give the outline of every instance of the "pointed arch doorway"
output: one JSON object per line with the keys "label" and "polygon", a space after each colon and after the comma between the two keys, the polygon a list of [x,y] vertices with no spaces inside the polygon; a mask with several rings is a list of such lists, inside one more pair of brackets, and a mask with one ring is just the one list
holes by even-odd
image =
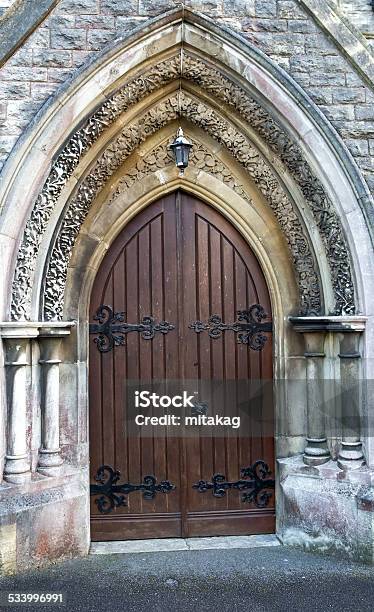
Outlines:
{"label": "pointed arch doorway", "polygon": [[[272,392],[272,371],[271,305],[266,282],[256,257],[238,231],[219,213],[196,197],[179,190],[159,199],[138,214],[120,233],[108,251],[97,274],[91,294],[89,364],[91,515],[92,540],[111,540],[272,533],[275,526],[274,491],[274,434]],[[154,388],[181,392],[186,388],[188,397],[196,390],[192,404],[183,409],[135,408],[135,388],[144,389],[143,382]],[[161,416],[167,413],[180,416],[180,423],[163,426],[144,425],[144,419],[135,424],[135,416]],[[209,416],[215,418],[217,425],[206,425]],[[185,417],[196,417],[198,421],[190,420],[186,426]],[[217,421],[216,415],[231,421]]]}

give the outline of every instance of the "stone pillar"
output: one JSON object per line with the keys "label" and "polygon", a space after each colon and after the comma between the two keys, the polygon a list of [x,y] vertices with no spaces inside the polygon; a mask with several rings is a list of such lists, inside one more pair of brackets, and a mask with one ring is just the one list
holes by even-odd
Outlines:
{"label": "stone pillar", "polygon": [[66,330],[50,328],[41,330],[39,336],[40,352],[41,358],[39,359],[42,369],[41,377],[42,383],[42,408],[41,412],[42,424],[42,445],[39,453],[38,472],[47,475],[56,475],[60,470],[63,460],[61,456],[60,445],[60,433],[59,420],[60,416],[59,403],[59,364],[61,363],[60,354],[62,338],[70,332]]}
{"label": "stone pillar", "polygon": [[29,359],[30,350],[29,343],[29,338],[8,337],[4,338],[6,360],[5,360],[7,384],[8,417],[7,424],[7,449],[5,459],[4,480],[17,484],[21,484],[30,479],[31,474],[27,443],[27,369],[30,364]]}
{"label": "stone pillar", "polygon": [[338,466],[344,470],[348,470],[360,468],[365,462],[362,450],[362,443],[360,439],[360,399],[361,395],[360,390],[361,381],[360,362],[361,355],[359,350],[360,332],[348,331],[340,334],[340,351],[339,355],[340,361],[341,395],[343,434],[341,446],[338,456]]}
{"label": "stone pillar", "polygon": [[322,464],[330,460],[330,454],[327,445],[327,440],[325,430],[324,399],[324,362],[325,354],[324,349],[325,331],[304,331],[306,367],[307,401],[307,443],[304,451],[303,460],[305,464],[314,466]]}

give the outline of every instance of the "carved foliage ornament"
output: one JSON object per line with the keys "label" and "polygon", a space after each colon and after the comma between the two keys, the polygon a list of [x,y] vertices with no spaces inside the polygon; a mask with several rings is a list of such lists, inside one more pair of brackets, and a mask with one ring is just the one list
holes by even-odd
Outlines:
{"label": "carved foliage ornament", "polygon": [[[331,271],[336,298],[336,314],[354,312],[354,295],[350,269],[349,256],[338,218],[319,181],[313,175],[299,148],[264,109],[241,88],[204,62],[187,56],[184,52],[183,70],[185,78],[199,84],[229,105],[234,107],[265,140],[272,149],[277,152],[298,183],[316,218],[328,255],[332,258]],[[53,162],[50,174],[36,202],[26,227],[19,251],[13,286],[13,297],[11,307],[12,320],[28,319],[30,312],[32,282],[38,250],[52,212],[61,192],[81,158],[104,130],[123,112],[131,105],[169,81],[180,77],[180,55],[154,66],[147,72],[131,80],[88,119],[85,125],[73,135]]]}
{"label": "carved foliage ornament", "polygon": [[256,130],[274,152],[278,155],[300,187],[302,193],[314,217],[326,250],[336,301],[334,314],[355,314],[354,290],[350,266],[350,260],[347,246],[339,219],[321,183],[313,174],[298,145],[292,142],[290,138],[262,106],[248,95],[241,87],[224,77],[222,73],[198,59],[185,54],[183,65],[183,77],[197,84],[228,105],[235,108],[248,122],[251,127]]}
{"label": "carved foliage ornament", "polygon": [[314,259],[299,219],[293,208],[292,204],[270,167],[251,144],[248,139],[223,117],[200,102],[182,93],[158,104],[124,129],[120,135],[108,147],[91,172],[81,184],[76,194],[72,199],[65,215],[61,229],[53,249],[46,278],[44,297],[44,315],[47,320],[62,318],[65,283],[70,255],[80,228],[89,210],[91,203],[107,181],[135,148],[149,136],[174,119],[180,114],[200,127],[228,149],[233,156],[247,171],[266,198],[275,214],[288,242],[294,263],[300,289],[301,313],[319,313],[321,309],[321,298],[318,278],[315,268]]}

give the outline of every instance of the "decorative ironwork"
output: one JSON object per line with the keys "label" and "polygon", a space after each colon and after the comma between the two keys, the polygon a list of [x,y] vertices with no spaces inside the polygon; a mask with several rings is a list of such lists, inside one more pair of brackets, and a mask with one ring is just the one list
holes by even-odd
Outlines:
{"label": "decorative ironwork", "polygon": [[156,493],[169,493],[177,488],[170,481],[164,480],[158,483],[156,478],[152,475],[145,476],[141,484],[133,484],[129,483],[117,484],[120,477],[120,472],[107,465],[103,465],[99,467],[94,479],[98,484],[90,485],[90,496],[101,495],[95,502],[97,505],[99,512],[103,514],[108,514],[118,507],[127,507],[127,500],[126,496],[130,493],[136,491],[142,491],[144,499],[149,500],[154,499]]}
{"label": "decorative ironwork", "polygon": [[252,349],[258,351],[263,349],[267,339],[263,332],[272,332],[272,322],[261,322],[268,317],[264,309],[260,304],[254,304],[247,310],[240,310],[236,312],[238,320],[233,323],[224,323],[219,315],[212,315],[207,322],[198,320],[190,324],[189,328],[194,330],[197,333],[208,331],[210,338],[215,339],[221,337],[223,332],[230,330],[238,334],[237,339],[238,343],[246,344]]}
{"label": "decorative ironwork", "polygon": [[150,316],[144,316],[141,322],[133,324],[125,321],[125,312],[119,312],[114,313],[112,307],[105,305],[100,305],[93,319],[99,323],[89,325],[89,334],[99,334],[94,340],[100,352],[109,352],[116,346],[125,345],[125,334],[132,332],[139,332],[144,340],[149,340],[153,339],[156,333],[166,334],[176,327],[166,321],[162,321],[158,323]]}
{"label": "decorative ironwork", "polygon": [[271,475],[268,465],[262,460],[257,460],[252,466],[240,469],[241,479],[236,481],[227,481],[225,476],[221,474],[215,474],[212,478],[212,482],[201,480],[194,484],[192,487],[202,493],[211,490],[214,496],[220,498],[224,497],[228,489],[235,489],[243,492],[241,500],[246,503],[254,503],[256,507],[263,508],[267,506],[272,495],[269,489],[275,489],[275,481],[267,477]]}

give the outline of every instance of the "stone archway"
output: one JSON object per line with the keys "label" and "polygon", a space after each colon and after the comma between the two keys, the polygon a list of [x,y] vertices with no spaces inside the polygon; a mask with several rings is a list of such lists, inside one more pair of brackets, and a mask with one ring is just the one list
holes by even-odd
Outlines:
{"label": "stone archway", "polygon": [[[15,375],[24,392],[16,397],[8,383],[9,419],[5,478],[10,482],[25,483],[37,469],[46,478],[43,487],[56,488],[63,469],[76,486],[73,497],[80,508],[83,527],[70,548],[77,552],[88,545],[87,480],[87,305],[94,274],[113,240],[131,218],[160,195],[181,187],[210,203],[230,219],[255,251],[269,285],[276,328],[275,371],[280,390],[277,399],[277,457],[292,457],[280,463],[288,485],[296,472],[300,491],[305,486],[302,454],[308,464],[326,463],[335,476],[336,439],[339,443],[341,465],[348,456],[362,464],[361,414],[355,424],[355,436],[347,436],[343,430],[329,432],[305,389],[299,398],[293,397],[289,379],[327,375],[335,367],[336,381],[349,370],[339,366],[339,360],[357,358],[360,341],[369,358],[373,350],[371,325],[362,337],[368,305],[374,286],[373,271],[365,268],[373,253],[366,222],[356,190],[360,179],[341,152],[341,144],[325,120],[313,113],[314,107],[292,81],[251,46],[192,13],[176,11],[153,23],[147,31],[116,44],[53,100],[26,134],[4,172],[2,234],[8,255],[1,287],[2,331],[10,382]],[[152,161],[167,145],[178,123],[182,121],[203,157],[194,159],[182,182],[168,159],[153,168]],[[33,373],[33,411],[42,403],[43,418],[50,426],[36,434],[31,443],[27,437],[30,416],[26,400],[29,383],[28,371]],[[292,486],[282,485],[286,501],[292,498],[301,511],[295,518],[280,504],[280,534],[286,534],[290,523],[307,524],[298,541],[307,533],[309,515],[295,499]],[[62,496],[59,490],[62,509],[70,505],[67,480]],[[366,435],[367,462],[371,465],[370,432]],[[367,378],[374,361],[366,360]],[[67,524],[63,521],[59,528],[63,538]],[[44,513],[44,500],[34,492]],[[341,494],[336,479],[334,493]],[[32,463],[27,458],[31,444]],[[25,179],[29,187],[25,197]]]}

